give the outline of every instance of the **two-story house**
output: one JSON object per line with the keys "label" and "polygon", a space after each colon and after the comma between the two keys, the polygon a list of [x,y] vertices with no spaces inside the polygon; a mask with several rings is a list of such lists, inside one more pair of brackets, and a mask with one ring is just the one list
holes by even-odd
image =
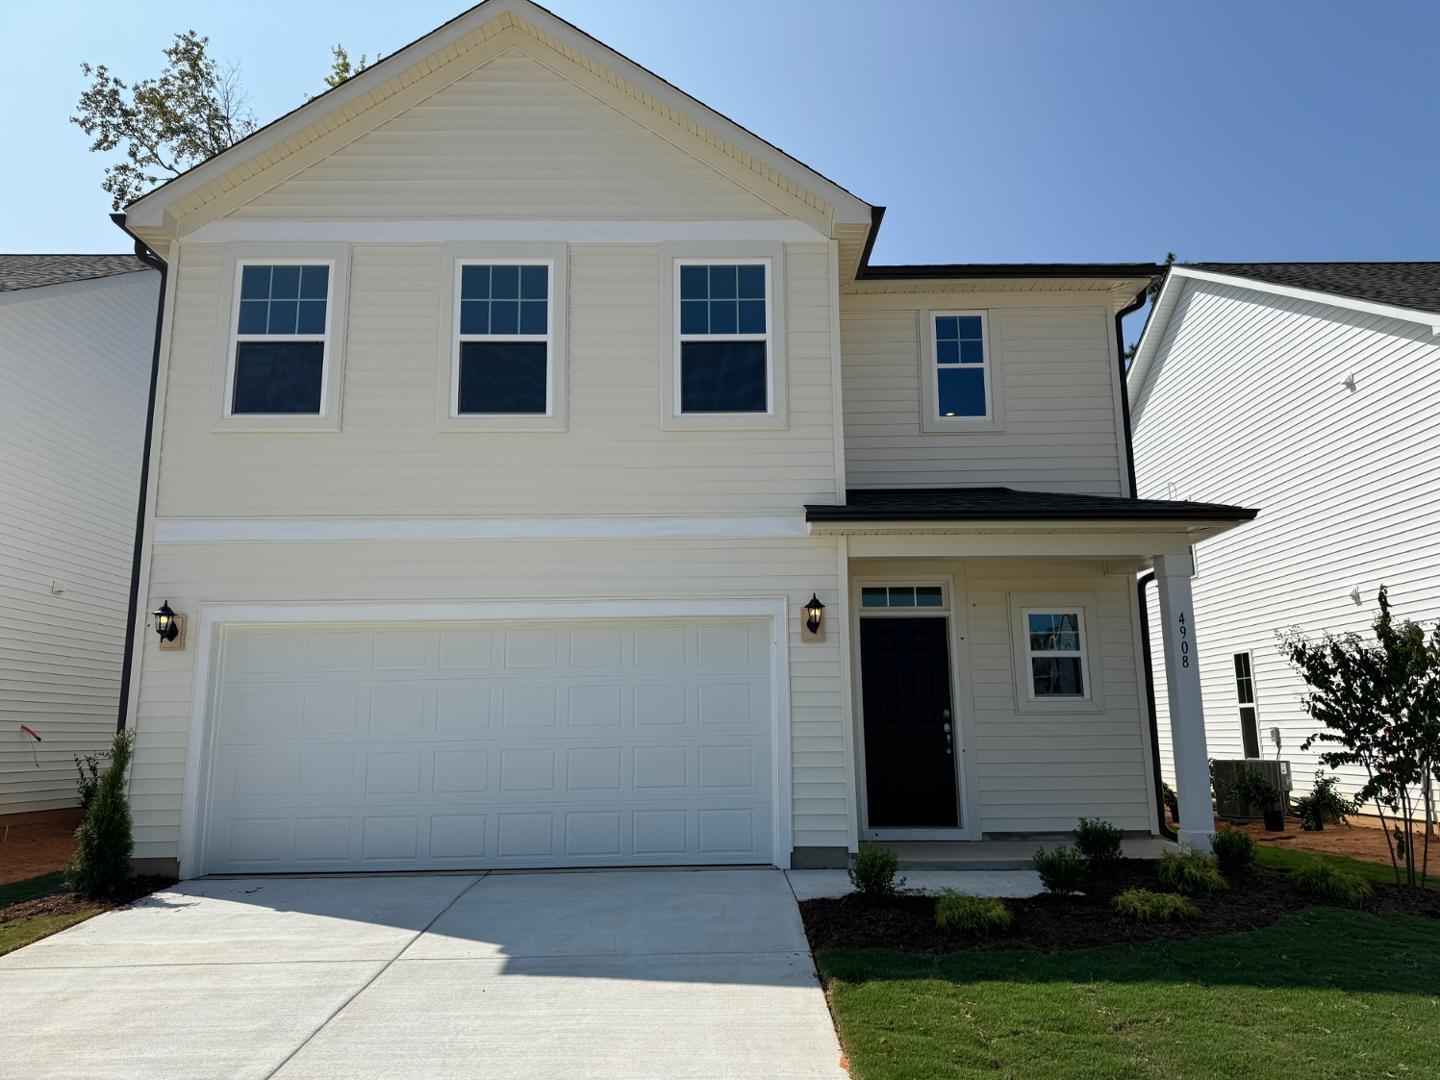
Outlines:
{"label": "two-story house", "polygon": [[[1440,460],[1434,443],[1433,404],[1440,389],[1440,262],[1197,264],[1172,268],[1136,352],[1128,389],[1134,415],[1140,492],[1170,497],[1232,499],[1265,506],[1264,520],[1208,544],[1201,550],[1193,595],[1206,640],[1201,672],[1210,751],[1217,758],[1279,757],[1290,761],[1297,795],[1308,788],[1325,746],[1301,747],[1318,727],[1302,706],[1306,685],[1278,649],[1277,635],[1296,627],[1304,633],[1370,633],[1380,586],[1387,586],[1396,616],[1431,624],[1440,617]],[[1351,793],[1367,780],[1359,766],[1335,770]],[[1170,722],[1163,693],[1158,704],[1161,732]]]}
{"label": "two-story house", "polygon": [[139,740],[132,790],[138,860],[179,873],[674,864],[842,865],[862,838],[974,839],[1071,829],[1086,814],[1142,834],[1156,831],[1155,770],[1135,572],[1152,564],[1160,575],[1178,760],[1199,778],[1207,768],[1188,634],[1190,545],[1252,516],[1235,507],[1134,499],[1117,323],[1160,269],[1152,265],[871,265],[880,210],[528,0],[489,0],[129,206],[122,225],[167,266],[139,588],[142,610],[168,613],[135,633],[127,720]]}

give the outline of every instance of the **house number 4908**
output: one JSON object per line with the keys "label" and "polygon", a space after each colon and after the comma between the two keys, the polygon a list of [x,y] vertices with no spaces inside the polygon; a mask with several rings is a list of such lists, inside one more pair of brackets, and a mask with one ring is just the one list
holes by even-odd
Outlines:
{"label": "house number 4908", "polygon": [[1185,612],[1181,611],[1178,615],[1178,620],[1180,639],[1179,649],[1180,653],[1180,660],[1182,668],[1190,668],[1190,648],[1188,640],[1188,630]]}

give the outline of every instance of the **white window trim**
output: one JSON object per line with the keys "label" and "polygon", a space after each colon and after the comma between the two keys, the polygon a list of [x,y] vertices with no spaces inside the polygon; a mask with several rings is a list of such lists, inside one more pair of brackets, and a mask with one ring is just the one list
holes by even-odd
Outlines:
{"label": "white window trim", "polygon": [[[948,433],[955,434],[1002,431],[1004,427],[1003,395],[1000,391],[1001,370],[997,346],[998,330],[989,310],[930,309],[921,311],[922,324],[919,328],[921,368],[920,383],[922,390],[922,430],[927,433]],[[945,417],[939,413],[939,378],[940,366],[937,362],[936,321],[938,317],[980,317],[984,358],[982,365],[966,364],[965,368],[981,367],[984,373],[986,408],[985,416]]]}
{"label": "white window trim", "polygon": [[[1103,711],[1103,691],[1096,679],[1092,659],[1100,655],[1099,644],[1093,613],[1097,610],[1094,594],[1011,594],[1013,652],[1018,710],[1024,712],[1060,712],[1089,713]],[[1080,618],[1081,670],[1085,693],[1077,696],[1039,696],[1035,694],[1030,661],[1032,657],[1052,655],[1074,656],[1074,653],[1033,653],[1029,646],[1028,614],[1034,613],[1049,614],[1058,612],[1077,612]]]}
{"label": "white window trim", "polygon": [[[661,428],[667,430],[728,430],[783,429],[788,426],[783,287],[785,276],[783,244],[694,243],[661,245],[664,326],[662,339],[666,355],[663,362]],[[681,335],[680,330],[680,270],[684,265],[760,264],[766,268],[766,335],[767,412],[760,413],[682,413],[680,406],[681,381],[680,370],[682,340],[760,340],[760,335]]]}
{"label": "white window trim", "polygon": [[[565,244],[531,243],[453,243],[445,246],[441,279],[442,299],[440,309],[437,426],[441,431],[458,432],[509,431],[563,431],[567,429],[568,381],[568,314],[567,291],[568,250]],[[547,411],[543,414],[458,414],[459,360],[461,340],[528,341],[547,341]],[[461,335],[459,331],[461,274],[458,269],[465,265],[546,265],[549,269],[546,335]]]}
{"label": "white window trim", "polygon": [[[243,432],[299,431],[335,432],[340,430],[349,284],[350,244],[287,243],[228,243],[223,250],[215,372],[212,390],[213,430]],[[319,414],[232,414],[237,343],[251,341],[325,341]],[[241,335],[238,330],[242,268],[247,265],[328,265],[329,271],[325,333],[321,335]]]}

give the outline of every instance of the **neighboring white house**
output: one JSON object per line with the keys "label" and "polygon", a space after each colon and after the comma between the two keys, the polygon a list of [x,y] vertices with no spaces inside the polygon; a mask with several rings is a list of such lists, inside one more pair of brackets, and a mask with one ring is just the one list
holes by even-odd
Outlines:
{"label": "neighboring white house", "polygon": [[145,609],[185,616],[184,635],[162,642],[153,624],[137,635],[128,719],[138,734],[132,796],[138,861],[178,873],[719,863],[841,865],[863,837],[965,839],[1067,830],[1090,814],[1143,834],[1156,830],[1155,781],[1134,574],[1154,564],[1163,581],[1182,767],[1204,777],[1203,731],[1185,650],[1191,545],[1252,517],[1248,509],[1132,498],[1117,322],[1160,270],[1150,264],[875,266],[868,261],[881,211],[527,0],[489,0],[129,206],[124,225],[169,265],[140,589]]}
{"label": "neighboring white house", "polygon": [[0,814],[73,806],[76,799],[74,756],[107,748],[116,728],[159,276],[133,255],[66,255],[0,255]]}
{"label": "neighboring white house", "polygon": [[[1194,596],[1209,750],[1213,757],[1278,756],[1292,761],[1297,790],[1309,787],[1319,761],[1299,746],[1317,728],[1300,706],[1304,683],[1277,650],[1277,633],[1293,626],[1309,633],[1368,631],[1383,583],[1398,615],[1430,622],[1440,617],[1440,453],[1435,401],[1440,400],[1440,263],[1199,264],[1173,267],[1139,344],[1129,380],[1139,492],[1143,496],[1229,501],[1265,508],[1259,522],[1200,546]],[[1168,724],[1162,673],[1156,666],[1160,730]],[[1359,772],[1341,772],[1351,791],[1361,781]]]}

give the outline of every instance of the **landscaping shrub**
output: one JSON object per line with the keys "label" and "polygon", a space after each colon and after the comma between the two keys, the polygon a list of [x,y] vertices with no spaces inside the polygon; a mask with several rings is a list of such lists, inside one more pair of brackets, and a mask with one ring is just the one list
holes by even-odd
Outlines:
{"label": "landscaping shrub", "polygon": [[1168,810],[1173,823],[1180,824],[1178,801],[1178,796],[1174,788],[1169,783],[1162,783],[1162,793],[1164,804]]}
{"label": "landscaping shrub", "polygon": [[1345,822],[1349,814],[1357,812],[1357,807],[1354,801],[1340,794],[1338,790],[1339,778],[1334,775],[1327,775],[1322,768],[1316,772],[1311,792],[1296,802],[1296,809],[1303,829],[1310,831],[1321,830],[1325,824],[1339,824]]}
{"label": "landscaping shrub", "polygon": [[1302,891],[1321,898],[1347,904],[1358,904],[1373,896],[1373,889],[1369,883],[1354,873],[1338,869],[1319,859],[1313,859],[1291,871],[1289,877],[1293,884]]}
{"label": "landscaping shrub", "polygon": [[1144,922],[1172,922],[1191,918],[1199,914],[1199,910],[1193,902],[1184,896],[1174,893],[1163,893],[1141,888],[1131,888],[1117,895],[1112,902],[1116,911],[1129,918]]}
{"label": "landscaping shrub", "polygon": [[1079,891],[1085,877],[1087,866],[1085,858],[1073,848],[1062,846],[1049,851],[1037,850],[1032,861],[1044,887],[1049,892],[1062,895]]}
{"label": "landscaping shrub", "polygon": [[942,930],[966,932],[977,937],[983,937],[1008,930],[1014,922],[1014,916],[1002,900],[995,897],[982,897],[959,893],[951,889],[945,889],[937,900],[935,912],[936,926]]}
{"label": "landscaping shrub", "polygon": [[1182,853],[1168,852],[1162,855],[1157,867],[1157,875],[1164,885],[1187,895],[1201,895],[1226,890],[1228,884],[1218,868],[1217,860],[1214,856],[1196,851],[1186,851]]}
{"label": "landscaping shrub", "polygon": [[1104,866],[1117,862],[1122,856],[1122,830],[1110,823],[1100,819],[1081,818],[1075,831],[1075,847],[1091,866]]}
{"label": "landscaping shrub", "polygon": [[1250,836],[1236,829],[1225,827],[1216,834],[1212,848],[1218,869],[1225,878],[1230,879],[1246,871],[1255,859],[1255,842]]}
{"label": "landscaping shrub", "polygon": [[882,848],[866,847],[857,854],[848,872],[851,885],[864,896],[874,899],[880,899],[894,896],[900,886],[904,884],[904,878],[897,879],[898,859],[894,853]]}
{"label": "landscaping shrub", "polygon": [[99,784],[100,772],[100,764],[103,754],[90,754],[84,755],[74,754],[73,757],[77,772],[76,784],[78,801],[82,810],[88,810]]}
{"label": "landscaping shrub", "polygon": [[76,853],[65,873],[66,884],[76,892],[89,899],[107,898],[118,892],[131,877],[130,857],[133,849],[132,824],[126,793],[126,776],[133,752],[134,732],[127,730],[116,734],[112,744],[109,763],[101,774],[86,816],[76,832]]}

